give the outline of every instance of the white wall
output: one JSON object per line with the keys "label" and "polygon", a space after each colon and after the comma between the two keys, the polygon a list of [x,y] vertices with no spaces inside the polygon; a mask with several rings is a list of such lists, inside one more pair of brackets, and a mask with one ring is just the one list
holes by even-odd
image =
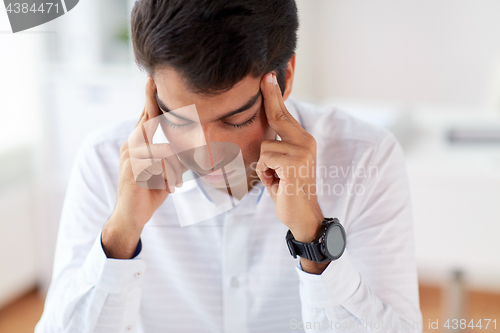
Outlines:
{"label": "white wall", "polygon": [[35,222],[39,216],[35,215],[37,204],[35,174],[37,170],[34,163],[36,154],[42,154],[41,145],[42,129],[40,125],[43,100],[43,93],[40,85],[43,69],[41,65],[43,57],[43,47],[46,35],[38,33],[22,33],[18,34],[4,33],[11,31],[6,11],[0,9],[0,47],[0,271],[0,306],[37,284],[37,272],[40,270],[41,249],[35,234],[38,230]]}
{"label": "white wall", "polygon": [[416,103],[480,106],[499,101],[491,97],[494,81],[494,71],[500,61],[500,1],[494,0],[379,0],[375,1],[357,0],[298,0],[301,22],[300,38],[297,65],[297,76],[303,82],[295,84],[294,95],[321,100],[327,98],[373,100],[398,100],[409,104]]}
{"label": "white wall", "polygon": [[[328,99],[348,99],[362,101],[401,101],[408,104],[419,103],[471,106],[500,105],[494,96],[500,95],[500,82],[494,87],[493,71],[500,58],[500,0],[401,0],[297,0],[301,22],[294,89],[295,97],[320,101]],[[0,240],[0,267],[9,267],[11,275],[0,275],[0,303],[3,291],[11,293],[36,281],[33,273],[37,271],[44,290],[50,281],[55,237],[68,174],[76,151],[87,132],[116,118],[139,114],[142,108],[144,79],[131,64],[120,70],[101,69],[102,47],[97,37],[101,27],[96,13],[98,0],[87,0],[54,22],[57,28],[57,59],[63,60],[66,67],[59,66],[53,71],[43,60],[43,43],[53,35],[33,34],[0,34],[0,148],[24,143],[32,145],[37,153],[37,184],[19,183],[17,189],[11,188],[0,196],[0,212],[5,212],[0,219],[0,235],[17,235],[16,243],[24,259],[12,261],[10,243]],[[34,188],[35,197],[44,199],[33,209],[34,217],[26,211],[16,215],[28,198],[32,198]],[[6,12],[0,9],[0,30],[9,30]],[[32,253],[30,230],[37,233],[40,243],[35,243],[36,254]],[[49,24],[30,31],[56,29]]]}

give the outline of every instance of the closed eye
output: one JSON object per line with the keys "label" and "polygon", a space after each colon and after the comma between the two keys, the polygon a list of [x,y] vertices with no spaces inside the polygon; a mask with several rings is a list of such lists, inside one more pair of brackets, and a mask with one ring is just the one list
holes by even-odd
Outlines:
{"label": "closed eye", "polygon": [[[193,123],[192,121],[183,121],[180,123],[174,122],[168,119],[168,118],[165,113],[163,115],[165,120],[166,120],[167,125],[168,125],[173,128],[181,128],[185,126],[187,126]],[[176,118],[179,118],[177,117],[173,116]],[[180,118],[179,120],[181,120]]]}
{"label": "closed eye", "polygon": [[[166,121],[167,125],[173,128],[182,128],[190,125],[194,123],[191,121],[186,121],[186,119],[177,117],[173,114],[171,114],[175,119],[181,121],[180,123],[168,119],[167,113],[163,113],[164,118]],[[258,116],[259,110],[249,119],[241,123],[237,124],[233,124],[222,120],[218,120],[224,125],[233,128],[241,129],[242,128],[251,125]]]}
{"label": "closed eye", "polygon": [[233,124],[225,122],[223,123],[226,125],[231,127],[240,129],[244,127],[248,126],[253,123],[253,122],[257,117],[258,112],[256,112],[251,118],[244,122],[239,124]]}

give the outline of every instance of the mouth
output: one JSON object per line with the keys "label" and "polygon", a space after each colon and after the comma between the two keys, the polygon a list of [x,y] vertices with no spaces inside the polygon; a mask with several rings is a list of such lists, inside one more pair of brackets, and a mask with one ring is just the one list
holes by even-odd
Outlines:
{"label": "mouth", "polygon": [[202,177],[205,181],[210,182],[216,183],[225,181],[225,177],[228,177],[232,175],[235,171],[234,169],[230,171],[223,173],[222,169],[219,169],[215,171],[210,173],[205,174],[203,173],[198,173],[200,177]]}

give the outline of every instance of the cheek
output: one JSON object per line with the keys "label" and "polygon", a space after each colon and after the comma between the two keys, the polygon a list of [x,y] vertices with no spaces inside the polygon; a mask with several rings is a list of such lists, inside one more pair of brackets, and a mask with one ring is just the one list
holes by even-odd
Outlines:
{"label": "cheek", "polygon": [[193,149],[194,148],[202,146],[206,144],[205,138],[203,132],[200,127],[193,127],[177,129],[174,129],[165,124],[160,124],[162,125],[162,129],[168,141],[176,152],[181,152]]}
{"label": "cheek", "polygon": [[258,160],[260,153],[260,147],[263,140],[275,138],[273,132],[270,128],[265,117],[259,117],[258,121],[254,125],[251,131],[242,136],[241,140],[238,144],[241,148],[245,162],[247,165]]}

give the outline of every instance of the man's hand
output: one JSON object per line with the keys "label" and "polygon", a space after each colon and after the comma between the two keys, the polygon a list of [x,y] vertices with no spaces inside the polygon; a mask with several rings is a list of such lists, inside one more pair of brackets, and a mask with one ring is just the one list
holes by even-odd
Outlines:
{"label": "man's hand", "polygon": [[[272,129],[281,137],[282,141],[272,140],[262,141],[260,157],[256,170],[257,174],[268,190],[275,203],[278,218],[290,229],[296,240],[303,242],[310,242],[315,239],[323,221],[323,216],[317,200],[315,171],[316,165],[316,141],[310,134],[306,132],[286,109],[275,75],[271,73],[263,77],[261,83],[261,89],[263,93],[265,111],[268,122]],[[318,264],[301,258],[301,263],[306,272],[306,265],[310,272],[320,273],[327,264]]]}
{"label": "man's hand", "polygon": [[151,144],[154,133],[160,121],[160,112],[155,98],[156,86],[150,77],[146,86],[146,103],[140,118],[128,140],[120,148],[120,164],[116,206],[111,216],[103,228],[102,239],[104,250],[108,258],[127,259],[131,258],[134,252],[145,224],[149,221],[153,214],[169,195],[175,191],[175,186],[182,186],[182,175],[187,169],[178,159],[170,144]]}

